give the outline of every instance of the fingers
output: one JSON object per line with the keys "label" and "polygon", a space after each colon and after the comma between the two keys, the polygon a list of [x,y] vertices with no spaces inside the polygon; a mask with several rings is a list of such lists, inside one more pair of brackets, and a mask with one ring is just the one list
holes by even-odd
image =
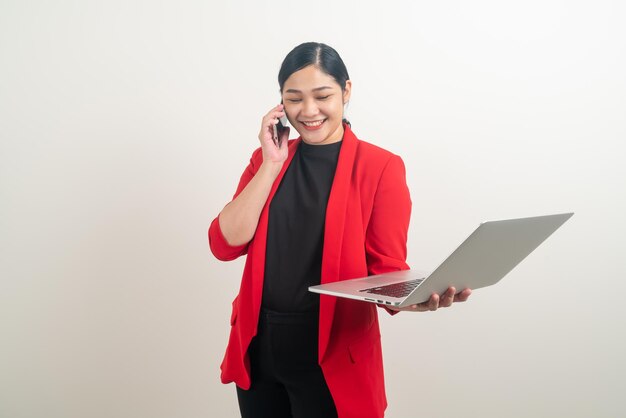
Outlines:
{"label": "fingers", "polygon": [[429,300],[427,305],[429,310],[431,311],[435,311],[438,309],[440,300],[440,296],[437,294],[433,294]]}
{"label": "fingers", "polygon": [[274,128],[278,123],[280,117],[286,116],[283,104],[279,104],[270,110],[262,119],[261,130],[259,134],[259,138],[262,144],[266,143],[269,144],[273,142],[274,138]]}
{"label": "fingers", "polygon": [[464,302],[468,299],[472,292],[471,289],[465,289],[457,294],[455,287],[449,287],[441,296],[435,293],[432,294],[428,301],[418,304],[411,305],[404,308],[400,308],[390,307],[391,309],[399,311],[425,312],[426,311],[435,311],[439,308],[449,307],[456,302]]}
{"label": "fingers", "polygon": [[420,312],[431,311],[436,311],[439,306],[439,302],[440,298],[438,294],[435,293],[431,295],[428,301],[419,304],[411,305],[408,310]]}
{"label": "fingers", "polygon": [[467,301],[472,292],[472,290],[470,289],[464,289],[463,291],[456,295],[455,294],[454,301],[455,302],[463,302]]}
{"label": "fingers", "polygon": [[279,123],[278,122],[278,118],[284,116],[285,116],[284,105],[280,104],[268,112],[264,118],[264,122],[269,122],[273,124]]}
{"label": "fingers", "polygon": [[426,302],[419,304],[411,305],[411,310],[422,312],[425,311],[435,311],[439,308],[443,308],[450,307],[454,302],[467,300],[471,291],[467,289],[457,295],[455,287],[449,287],[441,296],[435,293],[431,295],[430,299]]}
{"label": "fingers", "polygon": [[283,104],[279,104],[270,110],[266,115],[267,116],[269,116],[273,114],[278,112],[282,112],[284,110],[284,106]]}
{"label": "fingers", "polygon": [[271,127],[272,122],[275,121],[277,122],[279,117],[281,117],[285,115],[284,109],[282,104],[279,104],[279,105],[273,108],[263,117],[262,122],[263,127]]}
{"label": "fingers", "polygon": [[447,307],[451,306],[454,301],[456,290],[453,286],[447,289],[447,291],[442,295],[441,300],[439,306],[442,307]]}

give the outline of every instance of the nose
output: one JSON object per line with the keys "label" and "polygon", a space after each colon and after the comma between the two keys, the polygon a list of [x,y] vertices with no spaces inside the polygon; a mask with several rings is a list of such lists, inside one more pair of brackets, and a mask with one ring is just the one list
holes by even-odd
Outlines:
{"label": "nose", "polygon": [[311,99],[307,100],[304,100],[303,103],[302,111],[301,112],[303,117],[312,117],[317,115],[318,113],[318,108],[315,102],[315,100],[309,100]]}

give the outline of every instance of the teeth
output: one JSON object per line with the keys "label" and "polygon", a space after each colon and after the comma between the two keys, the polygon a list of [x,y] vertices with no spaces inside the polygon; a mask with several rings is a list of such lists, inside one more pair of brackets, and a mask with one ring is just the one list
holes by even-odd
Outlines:
{"label": "teeth", "polygon": [[324,121],[325,120],[320,120],[322,121],[312,122],[301,122],[307,126],[311,126],[312,127],[321,125]]}

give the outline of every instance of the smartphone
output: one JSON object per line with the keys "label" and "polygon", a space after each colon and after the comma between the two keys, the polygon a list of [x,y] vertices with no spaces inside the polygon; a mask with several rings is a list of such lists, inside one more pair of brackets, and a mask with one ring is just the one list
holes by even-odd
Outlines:
{"label": "smartphone", "polygon": [[279,118],[279,120],[277,124],[273,126],[273,140],[276,146],[279,147],[281,146],[280,140],[282,133],[284,130],[288,122],[288,120],[286,116],[284,116]]}

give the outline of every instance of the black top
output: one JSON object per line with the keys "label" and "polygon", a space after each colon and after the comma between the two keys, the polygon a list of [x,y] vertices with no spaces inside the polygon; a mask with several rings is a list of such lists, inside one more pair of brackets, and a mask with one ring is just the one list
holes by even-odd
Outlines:
{"label": "black top", "polygon": [[301,141],[270,205],[268,225],[265,271],[262,301],[262,308],[280,312],[306,312],[319,310],[319,295],[308,291],[309,286],[320,284],[322,255],[326,209],[342,141],[325,145],[311,145]]}

